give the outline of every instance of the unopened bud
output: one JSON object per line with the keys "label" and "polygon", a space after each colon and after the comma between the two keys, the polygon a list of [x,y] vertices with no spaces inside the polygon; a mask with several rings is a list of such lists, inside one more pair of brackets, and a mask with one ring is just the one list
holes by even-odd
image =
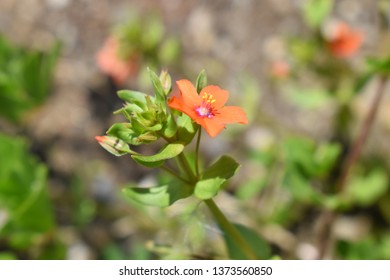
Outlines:
{"label": "unopened bud", "polygon": [[133,153],[130,149],[127,143],[120,139],[112,136],[96,136],[95,138],[102,147],[109,152],[116,156],[121,156],[129,153]]}
{"label": "unopened bud", "polygon": [[171,77],[166,69],[162,70],[160,74],[159,79],[163,88],[164,92],[166,96],[171,92],[172,86],[172,82]]}

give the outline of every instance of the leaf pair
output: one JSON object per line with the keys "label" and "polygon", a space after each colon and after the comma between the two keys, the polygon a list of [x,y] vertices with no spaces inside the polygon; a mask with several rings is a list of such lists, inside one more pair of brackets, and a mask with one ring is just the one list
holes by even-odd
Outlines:
{"label": "leaf pair", "polygon": [[[142,204],[160,207],[166,207],[178,200],[190,196],[193,192],[196,197],[202,200],[210,199],[217,195],[218,192],[226,181],[233,176],[240,166],[235,160],[228,156],[222,156],[203,173],[200,180],[196,183],[194,187],[176,180],[164,185],[150,188],[141,188],[129,186],[123,190],[126,196]],[[170,144],[158,155],[147,157],[134,155],[132,156],[135,160],[143,165],[150,167],[155,167],[162,163],[169,156],[175,157],[173,156],[181,150],[180,144]]]}

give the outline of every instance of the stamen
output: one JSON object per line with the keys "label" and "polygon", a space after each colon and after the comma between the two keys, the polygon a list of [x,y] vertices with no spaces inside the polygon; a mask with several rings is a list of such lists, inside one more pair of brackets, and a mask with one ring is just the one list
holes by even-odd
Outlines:
{"label": "stamen", "polygon": [[203,100],[201,105],[195,108],[195,110],[199,117],[205,117],[210,118],[214,117],[216,113],[215,110],[212,105],[216,101],[212,95],[207,93],[208,92],[204,92],[202,96],[202,100]]}

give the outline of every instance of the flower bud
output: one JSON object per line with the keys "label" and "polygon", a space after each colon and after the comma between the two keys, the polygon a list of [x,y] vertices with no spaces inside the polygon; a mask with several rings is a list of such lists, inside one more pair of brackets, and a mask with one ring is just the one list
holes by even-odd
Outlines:
{"label": "flower bud", "polygon": [[126,142],[123,141],[116,137],[112,136],[96,136],[95,138],[102,147],[109,152],[115,155],[116,156],[120,156],[124,155],[128,153],[133,153]]}
{"label": "flower bud", "polygon": [[171,91],[172,87],[172,82],[171,77],[166,69],[162,70],[160,74],[159,79],[163,88],[165,96],[168,96]]}

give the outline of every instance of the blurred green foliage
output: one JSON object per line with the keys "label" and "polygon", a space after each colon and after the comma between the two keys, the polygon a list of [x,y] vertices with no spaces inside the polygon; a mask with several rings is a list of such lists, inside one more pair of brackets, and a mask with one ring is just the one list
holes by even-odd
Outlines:
{"label": "blurred green foliage", "polygon": [[5,242],[11,252],[14,250],[19,251],[39,250],[39,252],[30,252],[31,256],[26,256],[46,259],[51,258],[55,259],[64,257],[64,251],[61,247],[55,240],[55,225],[53,207],[49,195],[47,185],[47,168],[29,153],[28,148],[24,139],[0,134],[0,211],[2,218],[0,229],[0,244]]}
{"label": "blurred green foliage", "polygon": [[32,50],[22,47],[18,47],[11,44],[7,39],[0,35],[0,115],[14,122],[19,121],[23,114],[27,111],[43,103],[47,98],[51,84],[54,70],[60,49],[60,44],[56,44],[47,52]]}
{"label": "blurred green foliage", "polygon": [[119,56],[124,60],[131,58],[136,59],[141,66],[138,81],[142,87],[149,88],[149,74],[145,65],[155,70],[165,67],[173,68],[179,66],[181,55],[181,49],[180,42],[175,36],[169,35],[166,31],[165,25],[161,17],[158,13],[154,13],[143,16],[137,13],[131,13],[127,21],[116,26],[113,31],[113,35],[119,40]]}

